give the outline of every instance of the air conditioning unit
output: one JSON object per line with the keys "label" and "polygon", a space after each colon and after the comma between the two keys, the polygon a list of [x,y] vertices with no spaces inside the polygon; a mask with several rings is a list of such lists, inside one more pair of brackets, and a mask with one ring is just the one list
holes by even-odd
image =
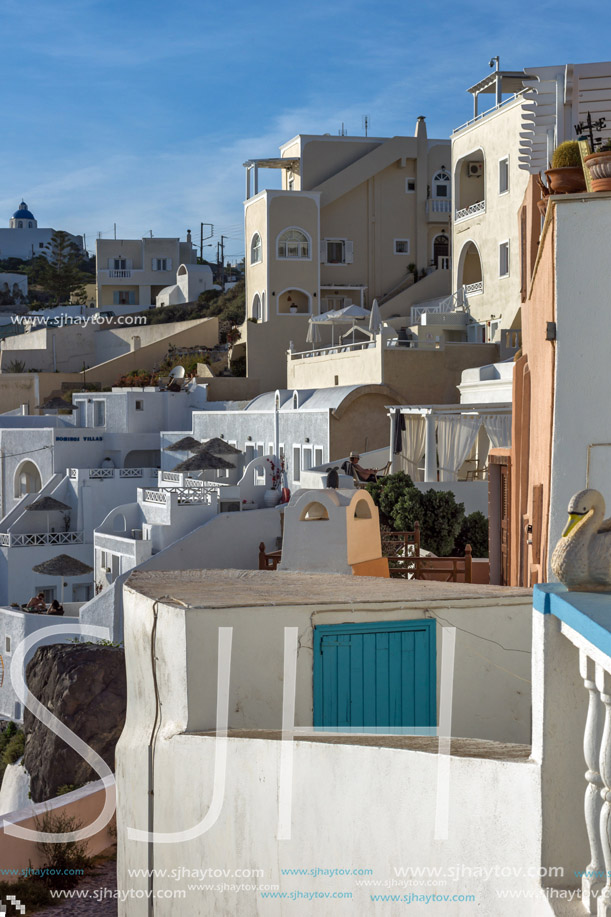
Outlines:
{"label": "air conditioning unit", "polygon": [[472,161],[467,163],[467,173],[469,177],[480,177],[483,173],[483,162],[479,161]]}

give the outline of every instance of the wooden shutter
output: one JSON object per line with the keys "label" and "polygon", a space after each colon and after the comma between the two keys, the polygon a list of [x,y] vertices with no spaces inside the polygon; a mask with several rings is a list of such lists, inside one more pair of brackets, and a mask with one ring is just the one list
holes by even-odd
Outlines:
{"label": "wooden shutter", "polygon": [[354,243],[351,241],[345,241],[345,263],[349,264],[353,263],[354,257],[353,258],[354,252]]}
{"label": "wooden shutter", "polygon": [[320,263],[327,263],[327,244],[326,240],[320,240]]}

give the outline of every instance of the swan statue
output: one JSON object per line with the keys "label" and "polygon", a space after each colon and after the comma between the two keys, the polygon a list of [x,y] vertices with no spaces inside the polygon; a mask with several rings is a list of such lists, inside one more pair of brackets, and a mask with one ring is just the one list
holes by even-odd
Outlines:
{"label": "swan statue", "polygon": [[569,520],[554,550],[551,560],[551,568],[556,577],[571,591],[611,592],[611,519],[604,519],[605,505],[603,497],[597,490],[586,489],[574,494],[568,505]]}

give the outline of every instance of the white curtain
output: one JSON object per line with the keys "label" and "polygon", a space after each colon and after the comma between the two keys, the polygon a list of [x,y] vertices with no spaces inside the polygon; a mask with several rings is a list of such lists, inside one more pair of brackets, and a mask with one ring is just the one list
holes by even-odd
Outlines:
{"label": "white curtain", "polygon": [[404,414],[405,426],[402,437],[401,470],[408,474],[415,481],[421,481],[423,477],[422,471],[418,470],[425,448],[425,419],[420,416],[412,416]]}
{"label": "white curtain", "polygon": [[496,415],[485,415],[483,418],[484,425],[493,448],[508,448],[511,444],[511,414],[500,414]]}
{"label": "white curtain", "polygon": [[471,451],[481,424],[481,418],[461,415],[446,415],[437,418],[437,440],[440,481],[456,481],[458,472]]}

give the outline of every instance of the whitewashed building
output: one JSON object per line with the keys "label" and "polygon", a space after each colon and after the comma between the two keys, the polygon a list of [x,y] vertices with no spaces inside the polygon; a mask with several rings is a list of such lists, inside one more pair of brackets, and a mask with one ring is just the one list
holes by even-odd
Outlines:
{"label": "whitewashed building", "polygon": [[[49,251],[48,246],[55,230],[51,228],[38,228],[38,222],[23,200],[9,221],[9,228],[0,229],[0,260],[11,258],[18,258],[24,260],[29,260],[40,255],[49,258]],[[85,255],[82,236],[68,234],[70,239]]]}

